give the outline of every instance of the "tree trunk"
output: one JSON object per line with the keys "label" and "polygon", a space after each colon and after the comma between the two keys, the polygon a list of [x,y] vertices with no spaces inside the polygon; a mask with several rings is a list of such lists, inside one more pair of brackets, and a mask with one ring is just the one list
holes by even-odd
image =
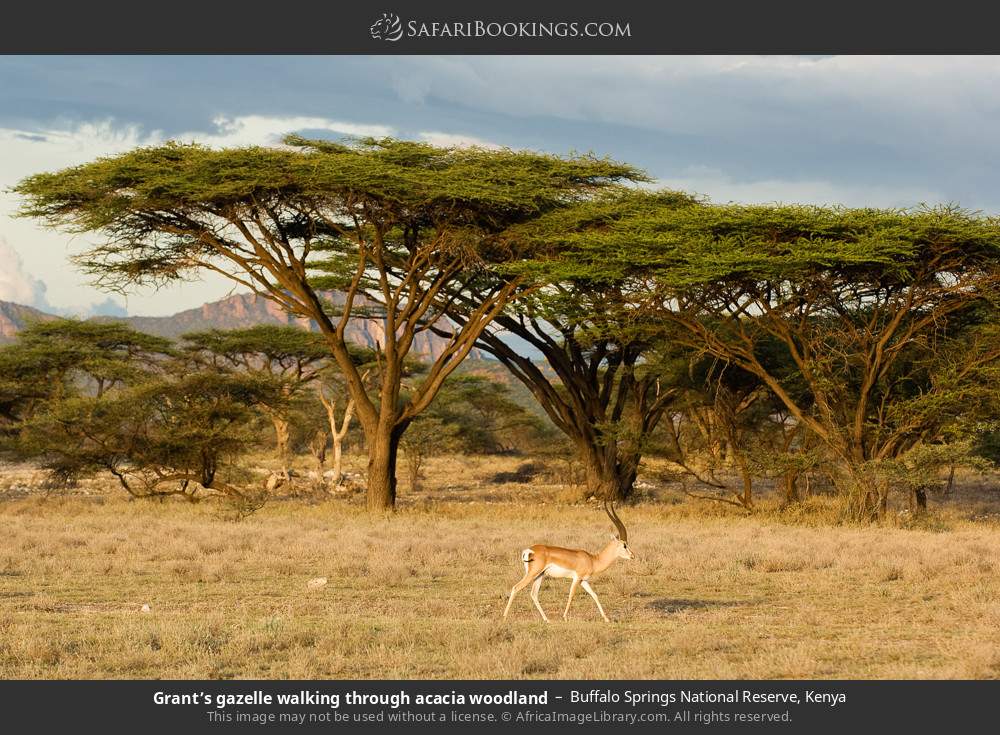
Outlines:
{"label": "tree trunk", "polygon": [[623,501],[628,499],[633,496],[641,457],[638,453],[620,453],[617,465],[617,483],[614,497],[616,501]]}
{"label": "tree trunk", "polygon": [[329,438],[327,432],[323,430],[317,430],[310,441],[309,448],[317,463],[317,467],[321,480],[326,461]]}
{"label": "tree trunk", "polygon": [[330,483],[331,487],[335,488],[339,486],[342,476],[342,471],[343,459],[342,452],[343,436],[334,435],[332,442],[333,455],[332,470],[332,475]]}
{"label": "tree trunk", "polygon": [[798,487],[798,479],[799,475],[798,471],[790,470],[784,474],[784,498],[785,504],[792,504],[800,501],[800,497]]}
{"label": "tree trunk", "polygon": [[422,458],[418,453],[407,451],[407,459],[409,479],[409,492],[414,493],[418,492],[421,488],[420,482],[420,478],[422,462]]}
{"label": "tree trunk", "polygon": [[602,447],[584,446],[581,453],[586,472],[586,483],[588,494],[600,499],[609,499],[616,502],[624,501],[632,496],[638,469],[639,455],[632,455],[622,458],[616,447]]}
{"label": "tree trunk", "polygon": [[752,496],[753,490],[753,476],[749,471],[745,463],[741,460],[737,463],[742,481],[742,493],[738,498],[739,501],[746,509],[751,510],[753,507],[753,500]]}
{"label": "tree trunk", "polygon": [[342,420],[339,427],[336,417],[336,400],[327,398],[322,389],[317,392],[319,397],[326,410],[330,431],[333,453],[333,475],[329,486],[336,488],[340,483],[342,476],[343,452],[343,441],[347,434],[353,415],[355,404],[353,399],[348,399]]}
{"label": "tree trunk", "polygon": [[290,426],[288,421],[277,415],[272,415],[272,421],[274,426],[276,438],[276,449],[281,468],[282,476],[287,479],[290,477],[289,470],[289,458]]}
{"label": "tree trunk", "polygon": [[389,429],[380,426],[377,436],[368,438],[368,451],[369,455],[366,491],[367,508],[370,512],[393,510],[395,506],[397,485],[396,478],[396,468],[401,431]]}

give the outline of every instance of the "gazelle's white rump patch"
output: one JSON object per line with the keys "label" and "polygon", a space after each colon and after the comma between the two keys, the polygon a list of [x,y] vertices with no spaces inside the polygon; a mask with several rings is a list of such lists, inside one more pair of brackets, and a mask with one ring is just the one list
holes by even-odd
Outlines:
{"label": "gazelle's white rump patch", "polygon": [[526,563],[530,562],[532,560],[534,552],[529,548],[523,550],[521,556],[522,561]]}

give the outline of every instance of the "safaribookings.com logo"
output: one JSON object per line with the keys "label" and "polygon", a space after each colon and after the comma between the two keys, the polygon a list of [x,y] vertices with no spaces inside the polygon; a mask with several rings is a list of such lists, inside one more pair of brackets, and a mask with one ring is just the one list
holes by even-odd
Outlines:
{"label": "safaribookings.com logo", "polygon": [[409,20],[404,24],[398,15],[384,12],[381,17],[369,27],[372,39],[393,42],[405,37],[410,38],[565,38],[612,38],[631,37],[630,23],[621,21],[560,21],[490,22],[479,20],[442,22]]}

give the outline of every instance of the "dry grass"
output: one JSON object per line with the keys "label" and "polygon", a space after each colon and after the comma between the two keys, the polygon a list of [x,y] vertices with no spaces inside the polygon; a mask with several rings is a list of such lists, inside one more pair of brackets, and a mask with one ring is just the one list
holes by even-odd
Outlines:
{"label": "dry grass", "polygon": [[[517,551],[536,540],[597,549],[610,527],[596,508],[553,504],[556,486],[492,486],[485,480],[500,462],[481,464],[462,458],[436,461],[427,473],[431,492],[405,501],[393,517],[369,518],[355,495],[314,504],[298,501],[273,502],[248,520],[232,523],[215,504],[130,502],[86,485],[87,495],[13,497],[0,505],[0,677],[260,678],[782,678],[991,678],[1000,676],[1000,538],[994,520],[968,520],[969,509],[939,509],[923,528],[830,526],[822,499],[789,516],[769,511],[750,518],[696,501],[645,503],[623,510],[639,560],[617,565],[594,584],[614,623],[604,625],[587,595],[577,595],[568,623],[559,619],[569,584],[547,581],[541,596],[554,624],[543,625],[523,592],[506,623],[499,620],[508,590],[521,574]],[[327,576],[328,585],[310,590],[307,581]]]}

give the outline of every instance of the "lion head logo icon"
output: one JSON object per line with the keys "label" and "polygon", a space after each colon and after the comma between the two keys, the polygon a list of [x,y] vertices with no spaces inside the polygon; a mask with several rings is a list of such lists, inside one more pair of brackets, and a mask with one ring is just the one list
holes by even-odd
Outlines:
{"label": "lion head logo icon", "polygon": [[371,37],[376,40],[393,41],[399,40],[403,34],[403,30],[401,21],[398,15],[390,13],[383,13],[382,17],[377,21],[371,25],[370,30]]}

